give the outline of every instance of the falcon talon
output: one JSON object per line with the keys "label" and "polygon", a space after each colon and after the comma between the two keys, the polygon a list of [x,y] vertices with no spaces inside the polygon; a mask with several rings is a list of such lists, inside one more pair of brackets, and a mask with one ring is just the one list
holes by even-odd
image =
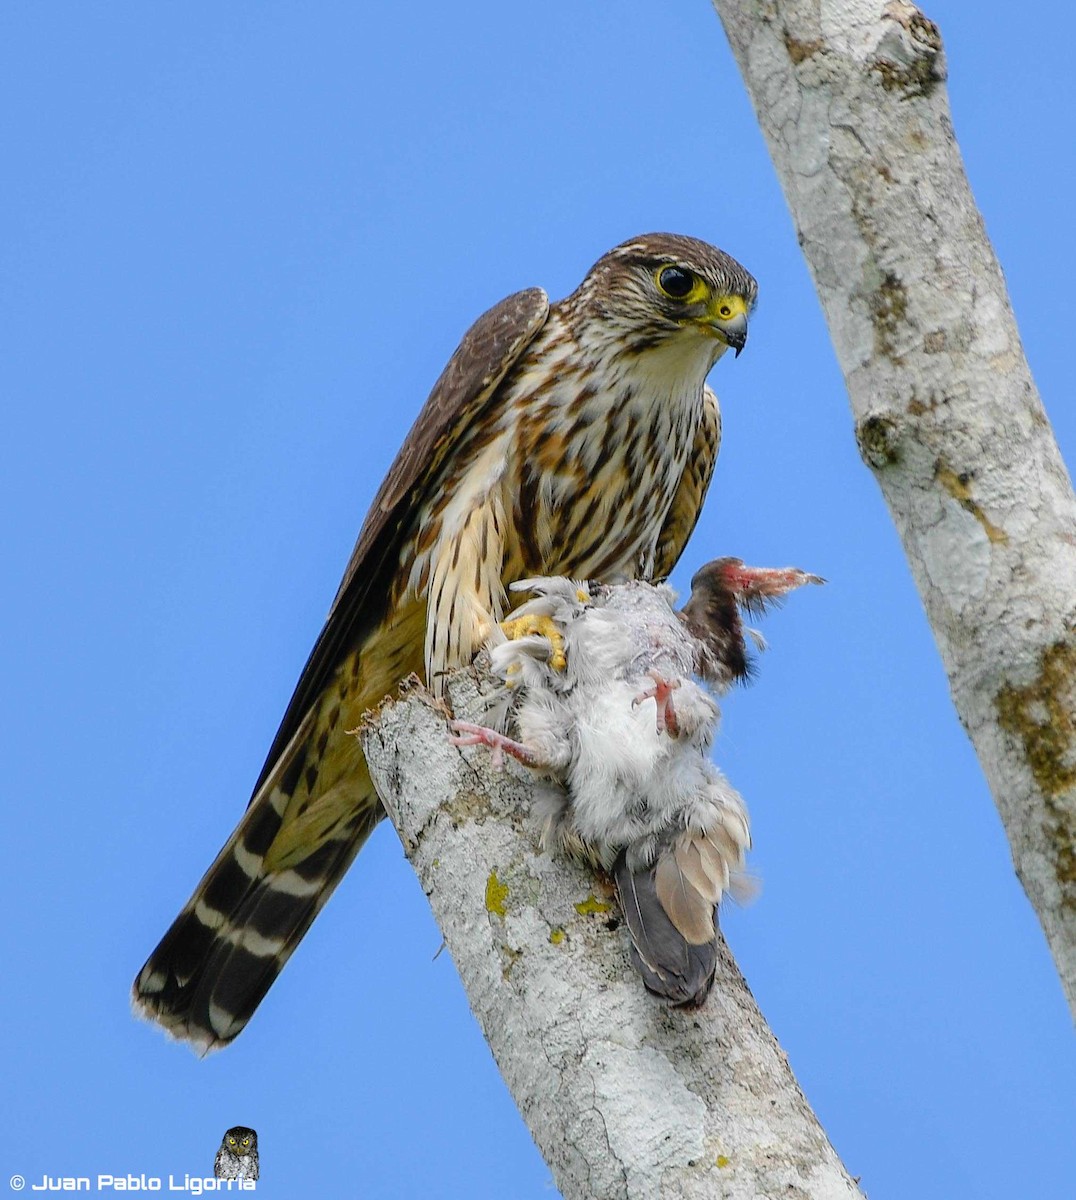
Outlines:
{"label": "falcon talon", "polygon": [[551,649],[549,664],[552,670],[564,672],[567,664],[562,633],[549,616],[534,614],[526,614],[502,622],[501,629],[510,641],[520,640],[525,637],[536,635],[546,638],[550,643]]}

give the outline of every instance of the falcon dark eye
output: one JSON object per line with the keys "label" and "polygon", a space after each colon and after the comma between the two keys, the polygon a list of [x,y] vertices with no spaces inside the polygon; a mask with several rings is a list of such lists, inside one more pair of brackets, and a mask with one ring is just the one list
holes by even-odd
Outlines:
{"label": "falcon dark eye", "polygon": [[694,276],[689,272],[677,267],[670,266],[663,269],[659,273],[657,281],[662,291],[667,295],[676,299],[682,299],[689,295],[694,286]]}

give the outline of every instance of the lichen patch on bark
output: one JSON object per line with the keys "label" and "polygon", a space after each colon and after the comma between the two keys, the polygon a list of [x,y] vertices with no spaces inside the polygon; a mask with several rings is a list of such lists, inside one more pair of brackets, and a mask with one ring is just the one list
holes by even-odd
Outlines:
{"label": "lichen patch on bark", "polygon": [[449,816],[457,825],[474,822],[480,824],[491,815],[491,811],[488,797],[480,792],[468,789],[460,791],[451,805],[446,810]]}
{"label": "lichen patch on bark", "polygon": [[982,508],[974,499],[971,492],[972,475],[968,472],[957,473],[942,459],[938,459],[935,465],[935,477],[953,499],[978,520],[989,540],[995,544],[1005,544],[1008,540],[1008,534],[989,520]]}
{"label": "lichen patch on bark", "polygon": [[946,76],[941,37],[937,26],[916,7],[902,0],[890,0],[883,15],[900,29],[900,33],[883,37],[880,49],[884,50],[871,65],[871,70],[879,75],[885,90],[899,92],[902,99],[929,95]]}
{"label": "lichen patch on bark", "polygon": [[784,43],[793,64],[798,65],[822,50],[824,44],[820,39],[802,40],[795,38],[786,30],[784,34]]}
{"label": "lichen patch on bark", "polygon": [[503,919],[507,915],[506,903],[510,890],[508,886],[500,881],[495,870],[492,870],[488,876],[485,891],[485,906],[488,913],[498,916]]}
{"label": "lichen patch on bark", "polygon": [[866,464],[874,469],[880,469],[897,464],[900,460],[897,423],[891,418],[875,414],[867,417],[856,424],[856,439],[860,454]]}
{"label": "lichen patch on bark", "polygon": [[1053,853],[1056,877],[1061,886],[1064,906],[1076,909],[1076,715],[1076,645],[1063,640],[1052,645],[1044,652],[1036,678],[1024,688],[1007,684],[997,693],[996,704],[1000,727],[1020,739],[1035,782],[1046,800],[1046,815],[1042,828]]}
{"label": "lichen patch on bark", "polygon": [[997,709],[1002,727],[1020,738],[1037,785],[1047,795],[1056,796],[1076,786],[1076,724],[1073,713],[1076,696],[1076,646],[1068,642],[1057,642],[1044,652],[1039,673],[1031,684],[1021,688],[1007,683],[997,694]]}
{"label": "lichen patch on bark", "polygon": [[907,293],[899,278],[892,271],[885,271],[881,281],[868,297],[871,319],[873,325],[875,353],[891,359],[897,356],[896,347],[898,334],[907,321]]}

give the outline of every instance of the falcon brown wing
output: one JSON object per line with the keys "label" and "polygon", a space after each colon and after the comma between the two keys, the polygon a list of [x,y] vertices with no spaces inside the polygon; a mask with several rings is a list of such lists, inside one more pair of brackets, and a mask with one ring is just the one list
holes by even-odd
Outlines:
{"label": "falcon brown wing", "polygon": [[414,499],[439,469],[464,430],[482,413],[496,393],[497,387],[547,320],[549,301],[543,289],[533,288],[514,293],[490,309],[473,323],[438,379],[376,495],[365,520],[325,624],[306,663],[254,789],[256,795],[311,707],[365,628],[378,619],[383,612],[400,532],[412,510]]}
{"label": "falcon brown wing", "polygon": [[698,521],[718,456],[721,438],[721,420],[717,397],[708,386],[704,390],[703,416],[679,487],[657,542],[653,578],[660,581],[670,574],[681,555]]}
{"label": "falcon brown wing", "polygon": [[203,1051],[232,1040],[246,1023],[382,814],[356,739],[349,734],[362,711],[378,703],[421,659],[421,628],[411,624],[424,606],[398,596],[400,550],[428,493],[470,427],[495,406],[500,383],[546,320],[549,307],[544,293],[534,289],[508,298],[479,319],[466,335],[433,390],[374,501],[326,624],[301,676],[245,815],[135,980],[133,999],[136,1009]]}

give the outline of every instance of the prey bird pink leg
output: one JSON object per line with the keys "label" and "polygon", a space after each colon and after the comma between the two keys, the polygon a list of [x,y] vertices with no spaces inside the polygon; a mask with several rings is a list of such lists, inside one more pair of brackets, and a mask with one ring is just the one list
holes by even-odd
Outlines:
{"label": "prey bird pink leg", "polygon": [[533,767],[541,765],[535,754],[529,747],[502,734],[492,728],[454,719],[449,724],[455,736],[449,738],[452,744],[458,746],[484,745],[492,750],[491,760],[494,767],[501,768],[504,763],[504,753],[507,753],[526,766]]}
{"label": "prey bird pink leg", "polygon": [[678,737],[680,732],[678,721],[672,699],[672,693],[682,685],[680,679],[668,681],[657,670],[647,672],[654,681],[654,686],[639,693],[632,702],[632,707],[636,708],[647,700],[653,698],[657,706],[656,719],[656,727],[658,734],[666,732],[672,737]]}

